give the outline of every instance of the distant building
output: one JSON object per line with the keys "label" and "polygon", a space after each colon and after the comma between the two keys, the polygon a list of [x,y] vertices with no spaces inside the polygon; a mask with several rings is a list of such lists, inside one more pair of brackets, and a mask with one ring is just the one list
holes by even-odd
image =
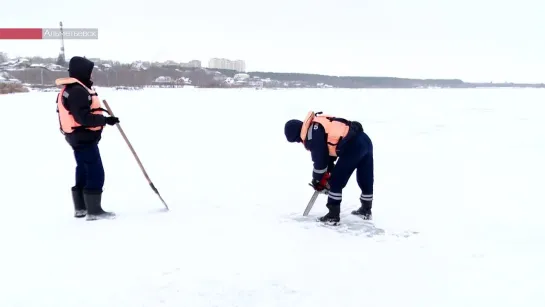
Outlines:
{"label": "distant building", "polygon": [[231,69],[230,66],[230,62],[228,59],[218,58],[211,58],[209,62],[209,68],[226,69]]}
{"label": "distant building", "polygon": [[246,71],[245,62],[242,60],[235,60],[234,67],[235,65],[235,70],[240,72],[244,72]]}
{"label": "distant building", "polygon": [[242,60],[237,60],[233,61],[228,59],[222,58],[211,58],[209,62],[209,68],[214,69],[225,69],[234,70],[240,72],[245,72],[246,68],[245,66],[245,62]]}
{"label": "distant building", "polygon": [[181,63],[181,66],[184,67],[201,68],[201,61],[197,60],[193,60],[187,63]]}
{"label": "distant building", "polygon": [[200,68],[202,67],[201,61],[199,60],[193,60],[188,63],[193,67]]}

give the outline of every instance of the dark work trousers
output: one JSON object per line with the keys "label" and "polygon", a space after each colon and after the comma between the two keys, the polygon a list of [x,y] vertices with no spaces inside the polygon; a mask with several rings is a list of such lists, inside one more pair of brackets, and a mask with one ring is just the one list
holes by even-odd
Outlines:
{"label": "dark work trousers", "polygon": [[356,170],[357,182],[361,190],[360,200],[367,201],[371,201],[373,198],[374,172],[373,149],[372,143],[368,135],[363,132],[347,143],[343,153],[339,158],[334,168],[331,173],[331,177],[329,182],[330,186],[330,191],[328,197],[328,204],[339,205],[342,201],[342,191],[347,184],[353,172]]}
{"label": "dark work trousers", "polygon": [[75,178],[76,182],[75,187],[82,190],[94,192],[102,192],[105,179],[105,175],[103,166],[98,146],[99,145],[92,145],[79,147],[74,149],[74,154],[77,165],[75,173]]}

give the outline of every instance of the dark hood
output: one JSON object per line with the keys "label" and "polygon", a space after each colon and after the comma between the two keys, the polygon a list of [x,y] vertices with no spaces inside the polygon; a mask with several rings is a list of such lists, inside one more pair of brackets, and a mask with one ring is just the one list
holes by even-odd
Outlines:
{"label": "dark hood", "polygon": [[286,122],[285,127],[285,135],[288,142],[302,142],[300,135],[303,124],[303,122],[299,120],[293,119]]}
{"label": "dark hood", "polygon": [[92,87],[93,83],[91,80],[91,74],[93,70],[94,66],[93,62],[83,57],[76,56],[72,57],[69,63],[69,76],[77,79],[88,87]]}

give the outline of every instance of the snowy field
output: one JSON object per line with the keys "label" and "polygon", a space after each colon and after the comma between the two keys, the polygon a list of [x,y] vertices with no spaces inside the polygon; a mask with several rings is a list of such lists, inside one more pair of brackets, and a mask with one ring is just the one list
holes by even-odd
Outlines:
{"label": "snowy field", "polygon": [[[58,129],[54,93],[30,93],[0,96],[0,102],[6,112],[2,122],[1,197],[3,220],[0,224],[0,306],[5,307],[98,307],[170,306],[175,307],[332,307],[430,307],[545,306],[545,225],[543,221],[545,158],[545,91],[532,89],[340,90],[207,90],[187,88],[126,92],[98,89],[101,98],[107,99],[157,188],[172,210],[161,213],[162,203],[150,188],[116,127],[107,127],[100,145],[106,172],[103,208],[117,212],[118,219],[92,222],[74,219],[69,189],[73,184],[75,162],[71,151]],[[321,196],[307,219],[301,215],[313,191],[308,185],[312,170],[310,155],[298,144],[286,143],[283,131],[284,123],[291,118],[303,119],[310,109],[361,121],[375,145],[375,177],[374,228],[348,213],[359,206],[359,191],[354,177],[345,190],[341,216],[343,224],[336,229],[321,226],[313,220],[326,212],[326,196]]]}

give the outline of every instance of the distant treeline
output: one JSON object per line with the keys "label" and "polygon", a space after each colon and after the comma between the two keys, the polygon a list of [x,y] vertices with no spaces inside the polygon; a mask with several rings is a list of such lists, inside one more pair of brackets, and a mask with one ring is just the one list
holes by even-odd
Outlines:
{"label": "distant treeline", "polygon": [[[268,78],[284,82],[291,82],[300,81],[311,84],[324,83],[335,87],[350,88],[408,88],[424,86],[462,87],[465,83],[459,79],[413,79],[390,77],[368,77],[346,76],[334,76],[314,74],[294,73],[260,72],[247,72],[251,76],[255,76],[264,79]],[[238,72],[228,70],[217,70],[230,77]]]}
{"label": "distant treeline", "polygon": [[[459,79],[418,79],[387,77],[336,76],[314,74],[265,72],[246,72],[252,77],[275,80],[272,84],[276,86],[284,86],[288,82],[291,87],[296,82],[298,87],[315,87],[320,83],[340,88],[407,88],[430,87],[467,88],[474,87],[537,87],[544,88],[545,84],[488,83],[467,83]],[[238,72],[233,70],[178,67],[173,65],[165,66],[158,62],[145,62],[149,68],[145,70],[135,70],[128,64],[110,60],[92,59],[96,65],[109,64],[113,68],[97,70],[94,73],[95,84],[99,86],[142,86],[151,85],[157,77],[166,76],[175,79],[183,77],[189,78],[194,86],[205,87],[222,87],[222,77],[234,77]],[[67,71],[50,71],[34,68],[28,68],[24,70],[12,71],[8,72],[24,83],[52,85],[55,79],[67,75]],[[29,59],[33,64],[55,63],[58,59],[54,58],[30,57]],[[222,76],[218,76],[215,72],[219,72]]]}
{"label": "distant treeline", "polygon": [[[294,73],[260,72],[246,72],[251,76],[255,76],[263,79],[268,78],[284,82],[294,82],[298,81],[313,84],[322,83],[341,88],[405,88],[428,87],[440,87],[461,88],[484,87],[534,87],[545,88],[545,84],[499,83],[469,83],[459,79],[417,79],[390,77],[374,77],[352,76],[334,76],[315,74]],[[225,75],[231,77],[238,73],[232,70],[214,69]]]}

